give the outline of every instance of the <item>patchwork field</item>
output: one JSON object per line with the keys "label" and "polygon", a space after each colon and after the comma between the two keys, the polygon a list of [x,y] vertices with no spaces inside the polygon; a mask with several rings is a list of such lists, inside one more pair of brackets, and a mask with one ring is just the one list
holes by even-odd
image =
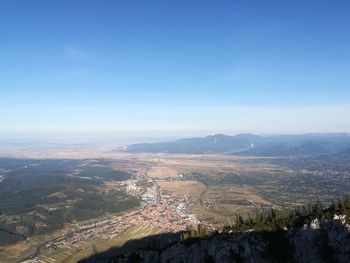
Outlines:
{"label": "patchwork field", "polygon": [[202,197],[203,200],[218,201],[222,203],[232,204],[239,206],[249,205],[249,204],[253,206],[258,205],[272,205],[272,204],[259,195],[258,191],[252,187],[244,185],[240,186],[230,185],[210,185],[203,194]]}
{"label": "patchwork field", "polygon": [[97,253],[104,252],[111,248],[115,247],[119,247],[123,245],[128,241],[132,239],[139,239],[147,236],[157,234],[162,232],[157,228],[150,225],[142,225],[140,226],[136,226],[129,229],[114,239],[109,240],[98,238],[92,239],[87,242],[81,242],[69,248],[60,249],[52,251],[45,251],[40,255],[44,262],[56,262],[75,263],[82,259],[87,258]]}
{"label": "patchwork field", "polygon": [[163,182],[157,182],[157,183],[160,187],[160,188],[166,192],[177,193],[185,196],[189,196],[194,200],[198,200],[201,196],[202,193],[207,189],[206,185],[201,182],[196,181],[192,181],[188,180],[190,181],[183,181]]}
{"label": "patchwork field", "polygon": [[178,177],[180,173],[176,170],[168,167],[158,166],[154,166],[156,167],[152,167],[152,169],[148,172],[148,176],[151,178],[155,178],[170,177]]}

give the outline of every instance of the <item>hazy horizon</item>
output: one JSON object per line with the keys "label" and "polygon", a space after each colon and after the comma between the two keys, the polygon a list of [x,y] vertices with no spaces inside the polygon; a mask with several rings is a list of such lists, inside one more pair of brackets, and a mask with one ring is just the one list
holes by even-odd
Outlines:
{"label": "hazy horizon", "polygon": [[92,133],[83,132],[65,133],[56,132],[42,133],[20,133],[0,134],[0,144],[39,144],[43,145],[48,144],[65,144],[69,145],[90,144],[114,144],[125,145],[137,143],[150,142],[161,142],[172,141],[185,138],[203,137],[220,134],[231,136],[242,134],[251,134],[266,137],[272,136],[295,135],[322,134],[346,134],[350,135],[350,132],[313,132],[291,133],[263,133],[239,131],[221,130],[214,130],[200,131],[150,131],[142,133],[139,131],[129,131],[129,133],[122,133],[115,131]]}

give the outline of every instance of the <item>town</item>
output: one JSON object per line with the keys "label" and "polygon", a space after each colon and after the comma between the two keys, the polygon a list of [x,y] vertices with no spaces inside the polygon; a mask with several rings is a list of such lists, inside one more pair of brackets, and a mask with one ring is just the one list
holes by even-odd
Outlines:
{"label": "town", "polygon": [[[190,214],[185,211],[187,206],[192,200],[187,196],[175,195],[162,193],[162,191],[153,179],[147,177],[147,172],[141,168],[136,177],[137,179],[132,179],[125,182],[106,182],[110,187],[114,184],[124,184],[128,193],[137,194],[141,201],[141,207],[132,211],[113,216],[110,219],[95,223],[85,225],[77,224],[73,231],[62,237],[46,244],[46,249],[52,250],[65,248],[77,243],[88,240],[93,237],[99,237],[105,239],[114,239],[119,237],[117,236],[134,226],[140,226],[149,225],[161,229],[161,232],[178,232],[197,228],[200,222],[196,218],[195,214]],[[139,183],[142,180],[143,184]],[[209,227],[214,228],[214,226]]]}

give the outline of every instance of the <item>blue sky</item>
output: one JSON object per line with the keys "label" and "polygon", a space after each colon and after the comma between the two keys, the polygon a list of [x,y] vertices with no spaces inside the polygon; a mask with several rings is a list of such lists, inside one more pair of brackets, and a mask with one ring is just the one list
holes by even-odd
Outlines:
{"label": "blue sky", "polygon": [[285,133],[350,131],[350,15],[350,2],[346,0],[326,1],[154,1],[32,1],[0,0],[0,134],[61,133],[111,133],[120,135],[137,134],[190,134],[225,132]]}

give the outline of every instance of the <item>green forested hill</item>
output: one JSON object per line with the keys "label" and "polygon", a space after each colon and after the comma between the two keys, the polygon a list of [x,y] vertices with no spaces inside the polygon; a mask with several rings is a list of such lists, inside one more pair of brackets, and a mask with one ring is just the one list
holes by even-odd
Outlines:
{"label": "green forested hill", "polygon": [[39,234],[48,234],[62,227],[67,223],[74,221],[86,220],[98,217],[106,213],[112,213],[124,211],[140,204],[137,198],[126,194],[123,189],[114,189],[106,191],[104,181],[119,181],[129,179],[132,175],[124,171],[112,169],[106,160],[67,160],[63,159],[47,160],[0,158],[0,168],[3,176],[0,185],[0,245],[5,245]]}

